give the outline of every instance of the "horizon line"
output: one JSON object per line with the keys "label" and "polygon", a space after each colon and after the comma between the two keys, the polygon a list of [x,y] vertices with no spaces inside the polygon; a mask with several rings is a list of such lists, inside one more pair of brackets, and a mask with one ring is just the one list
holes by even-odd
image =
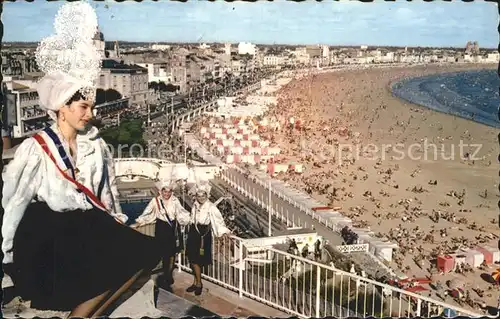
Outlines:
{"label": "horizon line", "polygon": [[[245,43],[250,43],[254,44],[258,46],[316,46],[316,45],[320,46],[325,45],[331,47],[356,47],[367,46],[368,48],[373,47],[383,47],[406,48],[444,48],[465,49],[465,46],[449,45],[441,46],[419,45],[382,45],[360,44],[334,44],[312,43],[265,43],[261,43],[245,41],[234,42],[220,41],[208,41],[204,42],[186,41],[145,41],[123,40],[105,40],[104,42],[114,43],[115,42],[127,43],[150,44],[224,44],[228,43],[232,44]],[[2,41],[3,44],[14,43],[22,43],[31,44],[38,43],[41,41]],[[480,49],[494,50],[497,49],[498,51],[498,47],[480,47]]]}

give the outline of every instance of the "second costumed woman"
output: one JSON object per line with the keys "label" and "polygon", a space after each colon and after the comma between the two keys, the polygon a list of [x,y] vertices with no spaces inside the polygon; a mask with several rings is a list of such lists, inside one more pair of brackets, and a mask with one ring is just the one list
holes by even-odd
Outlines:
{"label": "second costumed woman", "polygon": [[176,254],[182,250],[183,242],[181,236],[180,228],[189,223],[190,217],[189,213],[183,207],[178,198],[173,195],[174,185],[169,181],[160,181],[157,185],[160,194],[152,199],[147,206],[144,211],[135,221],[132,227],[136,227],[155,222],[155,239],[157,243],[158,252],[162,257],[163,276],[159,280],[158,285],[169,289],[173,282],[173,267]]}
{"label": "second costumed woman", "polygon": [[211,188],[208,183],[200,183],[194,187],[195,201],[192,208],[187,240],[186,249],[187,254],[194,276],[194,280],[192,285],[185,290],[188,292],[193,292],[197,295],[201,295],[202,291],[201,272],[202,267],[207,266],[212,264],[212,236],[217,238],[222,237],[228,237],[231,232],[226,226],[222,215],[218,208],[208,200]]}

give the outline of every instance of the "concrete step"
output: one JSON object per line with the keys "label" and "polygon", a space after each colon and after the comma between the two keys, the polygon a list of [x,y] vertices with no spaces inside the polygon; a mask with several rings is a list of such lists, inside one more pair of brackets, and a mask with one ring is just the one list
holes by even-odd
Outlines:
{"label": "concrete step", "polygon": [[199,306],[194,303],[180,297],[172,293],[160,288],[158,292],[158,295],[156,308],[162,312],[162,316],[173,318],[196,317],[207,317],[218,316],[217,314]]}

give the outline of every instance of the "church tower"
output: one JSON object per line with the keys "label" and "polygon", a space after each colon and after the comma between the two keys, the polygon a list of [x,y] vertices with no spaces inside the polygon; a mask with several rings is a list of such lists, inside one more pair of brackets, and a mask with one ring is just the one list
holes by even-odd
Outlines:
{"label": "church tower", "polygon": [[99,26],[97,30],[97,31],[93,38],[93,44],[97,49],[103,58],[105,58],[105,42],[103,33],[101,32]]}
{"label": "church tower", "polygon": [[231,55],[231,43],[225,43],[224,50],[225,54],[227,55]]}
{"label": "church tower", "polygon": [[120,57],[120,53],[118,41],[115,41],[114,46],[114,53],[117,58],[119,58]]}

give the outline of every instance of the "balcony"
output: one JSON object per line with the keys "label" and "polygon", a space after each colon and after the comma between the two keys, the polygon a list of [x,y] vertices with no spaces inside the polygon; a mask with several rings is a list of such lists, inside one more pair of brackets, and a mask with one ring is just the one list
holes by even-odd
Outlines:
{"label": "balcony", "polygon": [[21,108],[24,107],[30,107],[35,106],[39,104],[39,100],[37,96],[36,98],[21,98],[20,100],[20,104]]}
{"label": "balcony", "polygon": [[37,99],[37,103],[29,107],[25,106],[21,108],[21,120],[26,121],[42,118],[47,116],[47,112],[39,108],[38,104],[38,100]]}
{"label": "balcony", "polygon": [[[231,293],[241,299],[255,301],[260,305],[260,309],[250,307],[256,315],[268,316],[260,311],[272,312],[271,308],[283,313],[303,318],[336,316],[375,317],[397,316],[426,317],[439,316],[446,312],[453,312],[459,315],[479,317],[479,314],[388,285],[305,258],[271,247],[261,247],[258,254],[250,254],[256,248],[249,246],[249,240],[234,236],[226,240],[213,238],[212,265],[203,268],[204,290],[209,292],[211,298],[216,298],[211,294],[221,288],[225,295]],[[186,257],[182,252],[178,257],[177,264],[178,270],[174,274],[175,279],[174,294],[191,299],[191,295],[184,295],[183,289],[191,283],[192,277],[188,275],[191,271]],[[142,226],[141,232],[149,235],[154,234],[154,224]],[[248,302],[235,300],[233,304],[245,304]],[[207,301],[206,308],[210,309],[211,303]],[[216,309],[212,308],[214,312],[221,314]],[[241,309],[245,316],[247,310]],[[270,307],[262,309],[262,305]]]}

